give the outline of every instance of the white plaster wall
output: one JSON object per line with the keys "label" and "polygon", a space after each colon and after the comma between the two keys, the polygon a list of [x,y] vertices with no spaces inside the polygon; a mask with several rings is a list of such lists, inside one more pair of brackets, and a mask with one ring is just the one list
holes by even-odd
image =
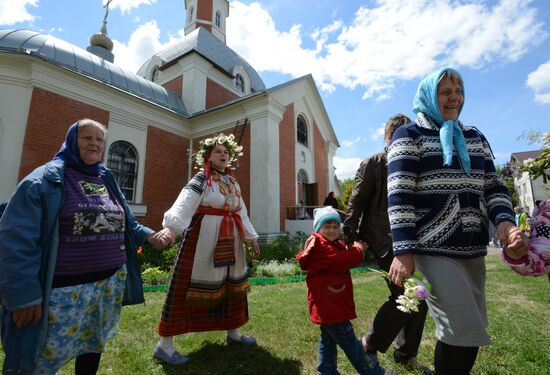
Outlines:
{"label": "white plaster wall", "polygon": [[0,202],[7,201],[15,189],[18,179],[22,150],[26,128],[28,112],[32,91],[29,80],[28,64],[17,58],[13,59],[2,55],[2,59],[0,59]]}
{"label": "white plaster wall", "polygon": [[181,67],[181,71],[183,75],[183,93],[182,98],[188,113],[193,113],[201,111],[205,109],[206,87],[206,82],[209,67],[205,65],[205,60],[195,55],[185,61],[181,61],[177,64]]}
{"label": "white plaster wall", "polygon": [[265,106],[261,113],[253,114],[248,112],[248,117],[250,121],[251,147],[250,153],[251,175],[250,197],[251,215],[251,220],[257,232],[262,233],[269,233],[280,232],[280,184],[279,145],[279,124],[282,118],[284,108],[280,106],[267,104],[267,113]]}

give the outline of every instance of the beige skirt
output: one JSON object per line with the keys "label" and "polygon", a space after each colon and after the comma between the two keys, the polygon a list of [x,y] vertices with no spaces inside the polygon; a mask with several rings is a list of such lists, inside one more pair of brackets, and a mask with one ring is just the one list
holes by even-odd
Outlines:
{"label": "beige skirt", "polygon": [[490,338],[487,332],[488,323],[485,293],[485,280],[486,276],[485,257],[480,257],[469,259],[460,259],[441,256],[420,255],[414,254],[415,266],[425,277],[431,285],[431,295],[427,301],[430,313],[436,325],[436,337],[441,341],[449,345],[471,347],[477,347],[490,344]]}

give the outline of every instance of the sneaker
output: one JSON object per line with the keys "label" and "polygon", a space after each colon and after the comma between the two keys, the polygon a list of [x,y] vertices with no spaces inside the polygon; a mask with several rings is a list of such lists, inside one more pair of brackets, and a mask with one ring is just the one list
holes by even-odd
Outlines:
{"label": "sneaker", "polygon": [[393,354],[394,360],[395,362],[403,365],[409,369],[421,371],[423,375],[432,375],[433,371],[429,368],[420,362],[418,360],[416,357],[407,358],[400,355],[399,355],[395,350]]}
{"label": "sneaker", "polygon": [[231,338],[232,337],[227,336],[227,343],[230,345],[234,344],[246,346],[253,346],[257,344],[256,340],[254,337],[243,335],[242,334],[239,340]]}
{"label": "sneaker", "polygon": [[189,360],[189,358],[184,356],[183,356],[176,351],[170,355],[159,346],[157,345],[154,352],[153,357],[167,364],[172,365],[182,365],[186,364]]}

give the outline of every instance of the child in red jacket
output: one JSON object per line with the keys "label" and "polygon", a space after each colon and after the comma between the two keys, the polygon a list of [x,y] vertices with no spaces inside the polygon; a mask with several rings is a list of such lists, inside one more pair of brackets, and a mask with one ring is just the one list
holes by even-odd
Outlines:
{"label": "child in red jacket", "polygon": [[348,249],[340,238],[340,216],[334,208],[327,206],[314,211],[314,231],[305,244],[305,248],[296,256],[302,269],[307,271],[306,281],[308,289],[308,305],[311,322],[320,325],[321,335],[319,349],[319,360],[317,371],[319,375],[338,374],[337,365],[337,344],[342,349],[359,374],[377,375],[382,374],[387,374],[374,357],[365,356],[361,344],[355,334],[350,320],[356,318],[352,280],[349,270],[357,266],[363,261],[364,253],[360,247],[355,246]]}

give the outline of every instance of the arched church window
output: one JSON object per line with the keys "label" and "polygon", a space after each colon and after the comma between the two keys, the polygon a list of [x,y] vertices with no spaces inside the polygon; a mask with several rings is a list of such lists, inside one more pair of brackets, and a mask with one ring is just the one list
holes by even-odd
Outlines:
{"label": "arched church window", "polygon": [[242,92],[243,94],[245,91],[244,83],[244,79],[241,74],[237,74],[235,78],[235,85],[238,91]]}
{"label": "arched church window", "polygon": [[157,65],[153,70],[151,76],[152,82],[157,82],[160,74],[160,69]]}
{"label": "arched church window", "polygon": [[215,24],[217,27],[221,27],[221,13],[218,9],[215,14]]}
{"label": "arched church window", "polygon": [[297,119],[297,141],[307,147],[308,145],[308,132],[307,125],[305,120],[302,116],[298,116]]}
{"label": "arched church window", "polygon": [[116,141],[109,147],[107,166],[112,172],[125,197],[129,202],[133,202],[135,198],[135,189],[137,178],[137,170],[138,164],[137,151],[130,143],[123,141]]}

